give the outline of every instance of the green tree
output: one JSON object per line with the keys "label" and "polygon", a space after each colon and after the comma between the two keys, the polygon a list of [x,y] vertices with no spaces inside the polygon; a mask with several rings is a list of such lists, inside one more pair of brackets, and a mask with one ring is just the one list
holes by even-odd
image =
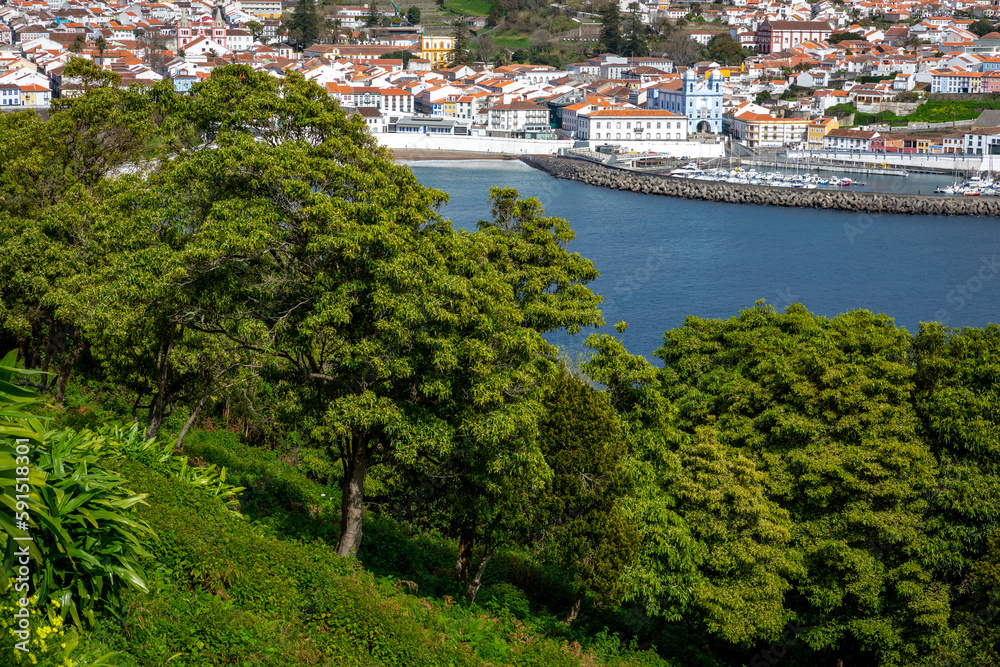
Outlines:
{"label": "green tree", "polygon": [[0,120],[0,193],[0,302],[0,328],[15,339],[27,366],[55,372],[47,386],[41,385],[61,401],[69,374],[86,349],[82,326],[91,306],[80,295],[81,279],[101,263],[101,252],[92,235],[93,213],[107,178],[127,163],[157,156],[170,145],[162,139],[163,110],[174,93],[165,83],[148,90],[117,87],[118,75],[100,69],[88,61],[74,57],[66,66],[66,75],[80,78],[88,92],[83,96],[55,101],[48,122],[29,114],[5,114]]}
{"label": "green tree", "polygon": [[289,39],[300,49],[316,43],[320,33],[320,25],[313,0],[300,0],[292,13],[290,18],[286,24]]}
{"label": "green tree", "polygon": [[631,57],[643,57],[649,55],[649,48],[646,36],[646,27],[643,22],[638,3],[633,2],[629,4],[629,12],[627,20],[627,35],[622,46],[621,54]]}
{"label": "green tree", "polygon": [[792,529],[787,558],[802,569],[791,578],[786,607],[805,628],[800,637],[812,650],[885,665],[907,664],[934,649],[946,634],[950,604],[947,585],[933,576],[935,558],[927,521],[931,507],[927,495],[937,485],[935,456],[920,436],[919,421],[910,399],[915,389],[915,371],[911,362],[911,337],[885,317],[859,310],[830,319],[815,317],[796,304],[781,315],[761,304],[725,322],[689,318],[681,329],[665,333],[665,345],[654,354],[664,361],[663,385],[679,412],[679,423],[688,434],[707,427],[717,430],[719,441],[748,457],[762,474],[765,497],[791,516]]}
{"label": "green tree", "polygon": [[1000,513],[995,504],[986,500],[1000,485],[1000,420],[993,406],[1000,396],[1000,384],[993,374],[1000,366],[1000,326],[992,324],[983,329],[950,330],[937,323],[923,324],[915,340],[917,370],[915,404],[930,445],[939,462],[939,481],[932,497],[936,527],[945,532],[938,536],[942,541],[935,550],[941,567],[956,582],[967,575],[971,567],[984,553],[989,536],[1000,528]]}
{"label": "green tree", "polygon": [[469,64],[472,60],[472,56],[470,48],[470,39],[467,25],[462,21],[455,21],[453,24],[454,30],[452,34],[453,40],[453,46],[449,56],[449,62],[450,66]]}
{"label": "green tree", "polygon": [[746,56],[745,52],[738,42],[728,35],[717,35],[709,42],[706,53],[709,58],[721,64],[730,65],[737,65],[743,62]]}
{"label": "green tree", "polygon": [[372,28],[380,25],[381,19],[381,14],[378,9],[378,2],[372,1],[369,7],[369,12],[367,13],[365,21],[368,28]]}
{"label": "green tree", "polygon": [[987,34],[995,31],[993,24],[985,18],[981,18],[969,26],[968,29],[979,37],[982,37]]}
{"label": "green tree", "polygon": [[855,41],[865,41],[864,35],[854,32],[844,32],[842,33],[837,33],[830,36],[826,41],[830,44],[836,44],[846,40]]}
{"label": "green tree", "polygon": [[403,62],[403,68],[407,70],[409,61],[414,55],[411,51],[405,50],[400,50],[383,54],[380,58],[387,59],[401,59]]}
{"label": "green tree", "polygon": [[[510,293],[518,311],[517,320],[497,329],[497,335],[506,340],[506,353],[477,368],[462,365],[452,373],[451,383],[468,395],[476,395],[474,387],[488,377],[509,387],[507,395],[497,394],[487,404],[454,403],[448,408],[457,438],[459,476],[444,489],[445,500],[438,509],[445,517],[446,531],[459,539],[456,575],[468,599],[474,601],[486,565],[501,545],[525,541],[538,527],[534,509],[537,494],[551,473],[540,449],[537,420],[543,415],[544,384],[557,371],[557,351],[540,336],[562,328],[575,333],[580,327],[600,324],[599,299],[585,285],[598,276],[591,262],[565,249],[574,236],[565,220],[545,216],[536,198],[520,199],[515,189],[492,187],[490,197],[492,220],[480,222],[473,240],[482,248],[481,263],[496,273],[483,275]],[[478,565],[472,567],[477,546],[479,550]]]}
{"label": "green tree", "polygon": [[619,603],[624,595],[623,572],[631,565],[639,546],[640,532],[629,520],[622,507],[627,489],[623,465],[628,448],[622,439],[616,416],[606,396],[562,369],[549,389],[545,403],[545,412],[539,427],[542,452],[553,476],[538,502],[543,522],[552,522],[542,542],[541,549],[546,558],[559,565],[572,577],[576,592],[564,622],[569,625],[577,618],[587,593],[595,595],[599,604],[607,606]]}
{"label": "green tree", "polygon": [[264,31],[264,26],[258,21],[248,21],[244,26],[251,34],[255,41],[259,41]]}
{"label": "green tree", "polygon": [[619,7],[617,3],[612,2],[607,4],[600,12],[601,31],[600,35],[599,48],[604,51],[617,54],[621,53],[624,47],[623,21]]}
{"label": "green tree", "polygon": [[[630,355],[618,339],[605,335],[589,337],[587,344],[596,352],[584,366],[589,375],[605,386],[623,427],[622,439],[629,444],[628,458],[624,465],[630,476],[630,491],[625,505],[630,523],[642,533],[640,552],[623,573],[627,599],[640,603],[648,615],[658,619],[654,640],[669,622],[685,620],[729,642],[746,645],[759,637],[776,637],[791,614],[782,607],[793,574],[800,570],[790,546],[791,530],[789,515],[768,498],[762,484],[763,475],[751,460],[720,442],[718,432],[708,427],[689,434],[676,430],[677,408],[666,398],[668,378],[644,358]],[[756,610],[752,616],[743,612],[748,607]]]}
{"label": "green tree", "polygon": [[418,25],[421,20],[421,11],[419,7],[415,6],[410,6],[407,10],[405,15],[408,22],[412,25]]}
{"label": "green tree", "polygon": [[[244,67],[226,66],[193,90],[184,114],[207,149],[186,152],[160,166],[161,175],[142,180],[149,213],[133,214],[137,226],[153,215],[176,233],[191,235],[185,255],[203,262],[191,281],[188,303],[177,326],[224,338],[269,356],[270,373],[296,387],[300,407],[314,424],[313,441],[338,453],[344,467],[340,555],[355,554],[361,541],[365,486],[370,467],[445,458],[458,441],[471,441],[485,453],[504,446],[525,424],[516,399],[552,361],[539,365],[538,354],[551,349],[539,332],[597,318],[596,298],[571,276],[566,284],[552,283],[567,270],[560,265],[538,268],[553,291],[532,297],[531,308],[519,306],[521,263],[507,253],[511,241],[482,232],[474,239],[452,231],[433,210],[443,197],[418,185],[409,170],[395,166],[358,121],[349,120],[321,88],[296,76],[282,83]],[[543,258],[558,251],[568,230],[559,223],[559,237],[526,245]],[[591,305],[581,312],[552,310],[547,302]],[[512,207],[525,215],[502,219],[513,225],[534,209],[526,204]],[[469,293],[488,297],[470,303]]]}

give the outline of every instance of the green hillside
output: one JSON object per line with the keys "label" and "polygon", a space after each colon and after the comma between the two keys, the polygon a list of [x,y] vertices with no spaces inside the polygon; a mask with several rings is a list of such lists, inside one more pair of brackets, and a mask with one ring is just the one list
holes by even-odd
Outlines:
{"label": "green hillside", "polygon": [[221,66],[184,96],[169,85],[122,88],[116,74],[73,60],[64,73],[86,81],[86,95],[57,102],[47,120],[28,112],[0,114],[0,351],[0,431],[0,608],[0,665],[160,667],[277,666],[757,667],[761,666],[990,667],[1000,662],[1000,325],[953,330],[928,322],[915,335],[864,309],[821,318],[795,303],[781,312],[761,301],[723,321],[689,317],[654,351],[627,350],[622,321],[613,335],[589,335],[586,358],[571,364],[545,338],[550,332],[584,333],[602,325],[601,300],[590,288],[600,268],[572,251],[572,226],[508,187],[489,189],[490,215],[473,232],[454,229],[438,212],[448,195],[424,187],[318,86],[294,74],[281,81],[245,66]]}

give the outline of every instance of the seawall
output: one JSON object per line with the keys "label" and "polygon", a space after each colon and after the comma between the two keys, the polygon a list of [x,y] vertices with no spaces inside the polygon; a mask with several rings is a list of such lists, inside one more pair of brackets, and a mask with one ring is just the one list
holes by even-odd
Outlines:
{"label": "seawall", "polygon": [[646,194],[655,194],[726,203],[813,208],[883,214],[982,216],[1000,216],[1000,197],[921,196],[917,195],[788,188],[709,182],[640,173],[573,159],[532,155],[519,158],[529,165],[559,178],[574,180],[592,185]]}

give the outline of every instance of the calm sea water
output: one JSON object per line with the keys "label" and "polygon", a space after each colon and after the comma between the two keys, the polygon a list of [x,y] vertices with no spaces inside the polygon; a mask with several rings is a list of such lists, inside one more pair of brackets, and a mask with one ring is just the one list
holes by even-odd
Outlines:
{"label": "calm sea water", "polygon": [[[939,321],[953,327],[980,326],[1000,320],[1000,218],[870,215],[816,210],[723,204],[615,191],[557,179],[513,161],[409,162],[420,183],[448,192],[451,200],[442,212],[458,227],[474,230],[476,221],[488,217],[487,193],[492,185],[513,187],[540,200],[548,214],[567,218],[577,235],[569,249],[593,260],[602,276],[590,286],[605,297],[604,315],[609,325],[601,331],[614,333],[610,325],[624,319],[630,326],[623,339],[631,352],[648,356],[662,343],[664,331],[680,326],[686,317],[729,318],[763,298],[780,310],[797,301],[818,315],[831,316],[858,308],[887,314],[912,333],[922,321]],[[573,354],[583,349],[582,336],[552,338]]]}

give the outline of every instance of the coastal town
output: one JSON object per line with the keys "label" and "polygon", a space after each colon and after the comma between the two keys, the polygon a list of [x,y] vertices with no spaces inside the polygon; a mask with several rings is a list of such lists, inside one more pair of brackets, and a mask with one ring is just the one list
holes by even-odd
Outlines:
{"label": "coastal town", "polygon": [[[749,156],[779,150],[867,161],[888,165],[892,156],[925,156],[938,167],[957,157],[1000,154],[1000,32],[995,30],[996,4],[985,0],[942,4],[912,0],[737,0],[731,5],[622,0],[614,13],[651,37],[673,32],[666,48],[635,56],[636,48],[606,52],[607,12],[591,13],[597,6],[559,5],[560,19],[578,26],[557,36],[532,34],[533,51],[473,48],[490,40],[485,17],[463,16],[440,26],[424,27],[417,12],[395,5],[282,5],[281,0],[233,0],[216,6],[200,1],[114,3],[100,0],[10,0],[0,8],[0,111],[47,110],[54,100],[82,94],[89,84],[63,72],[72,58],[80,57],[116,74],[121,84],[152,86],[167,80],[181,94],[208,77],[216,66],[239,62],[279,78],[293,71],[320,85],[390,147],[480,152],[554,154],[564,149],[631,152],[681,157]],[[560,40],[575,47],[582,59],[558,64],[518,63],[516,58],[545,51]],[[301,6],[306,6],[315,29],[300,31]]]}

